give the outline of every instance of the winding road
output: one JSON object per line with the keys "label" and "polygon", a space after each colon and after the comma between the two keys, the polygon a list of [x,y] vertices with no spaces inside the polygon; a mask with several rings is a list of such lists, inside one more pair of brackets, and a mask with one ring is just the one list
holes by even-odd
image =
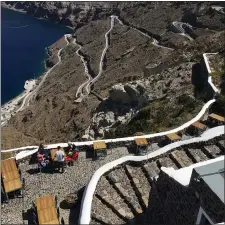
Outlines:
{"label": "winding road", "polygon": [[[21,105],[16,111],[16,113],[24,109],[24,108],[29,106],[30,100],[33,98],[31,97],[35,97],[40,88],[45,81],[48,76],[55,67],[60,64],[61,60],[61,55],[60,57],[61,52],[63,49],[62,47],[58,52],[57,54],[58,58],[58,62],[51,68],[48,70],[41,80],[41,81],[37,87],[36,85],[36,88],[32,91],[30,92],[25,96]],[[66,43],[66,47],[69,43],[69,40],[68,42],[67,37],[71,37],[71,35],[69,34],[65,34],[64,36]]]}
{"label": "winding road", "polygon": [[[86,81],[78,87],[78,89],[76,93],[76,98],[80,97],[81,99],[83,96],[82,90],[85,85],[92,79],[91,75],[89,73],[87,63],[84,58],[84,56],[80,55],[79,52],[81,50],[82,46],[77,43],[75,37],[73,43],[73,44],[77,45],[79,47],[77,51],[76,50],[76,54],[81,58],[81,60],[83,63],[85,70],[85,74],[88,78],[88,80]],[[89,91],[86,87],[86,91],[89,95]]]}
{"label": "winding road", "polygon": [[183,26],[185,26],[192,29],[192,26],[190,24],[181,22],[174,21],[172,24],[172,26],[174,26],[178,33],[183,36],[187,37],[188,39],[192,41],[193,39],[187,34],[186,33],[186,32]]}
{"label": "winding road", "polygon": [[[76,51],[76,54],[80,57],[85,69],[85,74],[88,78],[88,80],[83,83],[79,86],[77,91],[76,94],[76,98],[75,102],[80,102],[86,97],[90,94],[91,88],[92,85],[99,79],[102,74],[103,70],[103,61],[107,51],[109,47],[109,38],[108,36],[109,34],[112,30],[115,24],[115,20],[117,20],[118,21],[120,25],[124,25],[122,21],[117,17],[119,16],[112,15],[110,16],[111,20],[111,24],[110,28],[105,34],[105,47],[103,50],[100,61],[99,66],[99,71],[96,77],[92,78],[88,70],[87,63],[82,55],[79,54],[80,49],[81,51],[82,46],[76,43],[76,39],[72,42],[80,48]],[[166,47],[158,44],[159,43],[158,41],[147,34],[143,32],[136,28],[131,27],[131,28],[145,36],[149,38],[149,39],[153,39],[153,40],[152,44],[155,46],[167,49],[172,50],[174,49]],[[84,89],[85,91],[87,93],[84,93]]]}

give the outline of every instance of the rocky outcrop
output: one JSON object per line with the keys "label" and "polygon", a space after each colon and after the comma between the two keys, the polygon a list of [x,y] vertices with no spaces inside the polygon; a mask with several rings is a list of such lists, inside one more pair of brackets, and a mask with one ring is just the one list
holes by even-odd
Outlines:
{"label": "rocky outcrop", "polygon": [[130,84],[121,85],[123,84],[118,84],[114,86],[113,86],[109,92],[109,99],[115,102],[119,102],[125,104],[138,103],[140,98],[142,104],[143,102],[141,96],[141,94],[136,87],[138,85]]}
{"label": "rocky outcrop", "polygon": [[106,2],[48,2],[32,2],[26,1],[16,2],[10,1],[12,2],[1,2],[1,5],[4,7],[26,13],[35,17],[45,19],[75,28],[76,28],[96,19],[102,19],[106,17],[111,12],[112,8],[114,8],[116,3]]}
{"label": "rocky outcrop", "polygon": [[131,99],[127,92],[125,90],[123,85],[122,84],[118,84],[118,85],[113,86],[111,90],[109,92],[109,98],[113,101],[124,103],[127,104],[125,103],[130,103],[131,101]]}

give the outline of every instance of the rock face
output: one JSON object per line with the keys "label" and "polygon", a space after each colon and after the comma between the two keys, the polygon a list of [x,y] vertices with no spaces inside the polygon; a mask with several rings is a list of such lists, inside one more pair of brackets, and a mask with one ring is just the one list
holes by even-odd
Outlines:
{"label": "rock face", "polygon": [[125,104],[129,104],[133,102],[138,102],[138,98],[140,97],[140,93],[139,92],[134,85],[128,84],[124,85],[120,84],[116,84],[118,85],[113,86],[111,90],[109,92],[109,99],[113,100],[111,101],[119,102]]}
{"label": "rock face", "polygon": [[113,86],[109,93],[110,99],[113,101],[124,103],[130,103],[131,101],[131,99],[127,92],[125,90],[123,85],[119,84],[114,86]]}
{"label": "rock face", "polygon": [[94,3],[88,2],[30,2],[22,1],[20,2],[2,2],[2,6],[9,8],[12,8],[16,10],[21,11],[38,18],[42,18],[46,19],[62,24],[76,28],[79,25],[88,23],[94,19],[98,19],[105,18],[105,14],[110,13],[111,9],[115,7],[115,3],[105,2],[92,2]]}

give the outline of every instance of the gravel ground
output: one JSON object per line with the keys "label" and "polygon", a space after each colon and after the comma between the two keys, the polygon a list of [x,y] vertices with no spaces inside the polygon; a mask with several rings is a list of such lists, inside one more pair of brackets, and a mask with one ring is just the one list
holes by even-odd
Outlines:
{"label": "gravel ground", "polygon": [[[20,198],[14,198],[10,199],[8,204],[2,204],[1,209],[1,224],[23,224],[22,212],[23,208],[25,211],[30,208],[32,204],[39,195],[44,195],[52,193],[58,196],[58,204],[63,201],[66,195],[79,189],[85,186],[90,179],[93,174],[98,168],[107,163],[129,154],[128,150],[124,147],[119,147],[121,148],[116,148],[111,151],[109,149],[108,154],[105,158],[94,161],[90,158],[87,158],[85,153],[79,153],[79,160],[74,163],[74,166],[65,168],[65,174],[57,173],[52,174],[44,173],[36,173],[32,174],[27,171],[37,168],[37,164],[29,165],[29,162],[21,163],[19,166],[25,179],[25,183],[24,199]],[[60,221],[62,216],[66,224],[77,224],[77,220],[79,215],[79,208],[77,208],[72,210],[60,208]]]}

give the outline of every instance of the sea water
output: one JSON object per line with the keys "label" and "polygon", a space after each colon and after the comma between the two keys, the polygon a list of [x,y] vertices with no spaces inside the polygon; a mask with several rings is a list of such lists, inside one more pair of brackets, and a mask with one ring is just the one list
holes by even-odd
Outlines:
{"label": "sea water", "polygon": [[44,61],[48,56],[46,50],[46,48],[61,38],[64,34],[73,32],[72,30],[66,27],[58,25],[48,21],[38,19],[18,12],[3,8],[1,8],[1,105],[2,105],[18,95],[24,90],[24,84],[26,80],[36,78],[44,72],[45,68]]}

